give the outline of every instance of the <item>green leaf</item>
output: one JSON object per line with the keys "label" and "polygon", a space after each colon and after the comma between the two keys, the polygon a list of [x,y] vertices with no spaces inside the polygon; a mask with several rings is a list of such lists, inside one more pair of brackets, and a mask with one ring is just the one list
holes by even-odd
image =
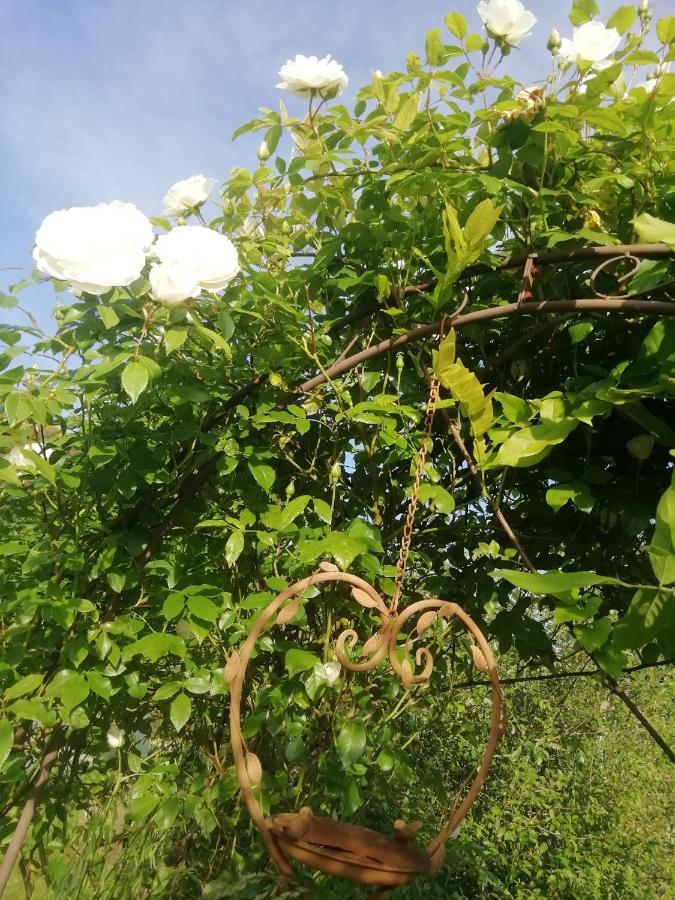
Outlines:
{"label": "green leaf", "polygon": [[456,354],[456,332],[453,327],[448,333],[439,346],[438,350],[432,350],[432,368],[434,373],[439,380],[443,384],[455,362]]}
{"label": "green leaf", "polygon": [[154,632],[126,646],[122,653],[122,658],[126,661],[137,655],[140,655],[154,663],[163,656],[171,654],[181,658],[185,657],[185,644],[182,638],[176,635]]}
{"label": "green leaf", "polygon": [[575,636],[580,644],[588,653],[592,653],[604,645],[607,641],[612,630],[612,624],[609,617],[604,617],[588,625],[575,627],[574,632]]}
{"label": "green leaf", "polygon": [[181,686],[180,682],[176,681],[170,681],[160,686],[155,693],[153,698],[156,702],[160,702],[164,700],[172,697],[177,693]]}
{"label": "green leaf", "polygon": [[664,628],[672,621],[675,610],[675,595],[670,591],[655,588],[637,590],[625,615],[615,624],[612,645],[618,649],[632,649],[641,647],[648,643]]}
{"label": "green leaf", "polygon": [[32,408],[29,398],[24,392],[12,391],[7,396],[5,400],[5,412],[10,425],[13,426],[29,418],[32,413]]}
{"label": "green leaf", "polygon": [[487,47],[487,43],[481,35],[477,33],[471,33],[465,38],[465,47],[468,52],[484,51]]}
{"label": "green leaf", "polygon": [[132,821],[137,822],[144,820],[150,815],[157,806],[160,800],[159,796],[151,794],[144,794],[130,801],[126,809],[126,814]]}
{"label": "green leaf", "polygon": [[489,428],[493,420],[493,410],[491,398],[485,396],[482,385],[474,373],[467,369],[468,368],[459,360],[451,364],[446,362],[437,374],[441,385],[452,392],[453,398],[458,401],[461,413],[470,419],[473,432],[475,436],[480,436]]}
{"label": "green leaf", "polygon": [[317,655],[305,650],[294,648],[286,652],[285,657],[285,667],[288,672],[290,677],[292,677],[299,672],[313,670],[314,666],[321,663],[321,659]]}
{"label": "green leaf", "polygon": [[396,115],[393,123],[394,127],[399,130],[404,131],[411,127],[417,115],[419,103],[418,98],[416,94],[412,94],[403,102]]}
{"label": "green leaf", "polygon": [[507,419],[514,423],[524,423],[533,417],[533,413],[528,403],[522,399],[514,395],[500,392],[495,392],[492,397],[501,404],[503,412]]}
{"label": "green leaf", "polygon": [[91,461],[95,469],[100,468],[108,463],[116,456],[117,452],[115,446],[103,446],[95,444],[90,446],[87,455]]}
{"label": "green leaf", "polygon": [[0,719],[0,771],[12,749],[14,737],[13,727],[8,720],[3,718],[4,719]]}
{"label": "green leaf", "polygon": [[675,476],[674,474],[670,485],[660,498],[655,517],[656,521],[654,532],[651,544],[648,548],[652,568],[660,584],[668,584],[675,580]]}
{"label": "green leaf", "polygon": [[447,515],[451,514],[455,508],[455,501],[453,497],[449,492],[439,485],[427,484],[421,484],[419,490],[419,499],[422,503],[430,501],[436,510],[441,513]]}
{"label": "green leaf", "polygon": [[173,701],[170,708],[170,718],[176,732],[180,732],[189,719],[192,709],[192,703],[189,697],[185,693],[180,693]]}
{"label": "green leaf", "polygon": [[11,541],[0,544],[0,557],[16,555],[27,552],[29,548],[28,545],[15,541]]}
{"label": "green leaf", "polygon": [[629,453],[638,460],[643,461],[650,457],[654,447],[654,437],[650,434],[641,434],[629,440],[626,445]]}
{"label": "green leaf", "polygon": [[523,572],[516,570],[499,569],[491,572],[491,576],[497,578],[503,578],[515,586],[529,592],[537,594],[566,595],[570,591],[600,584],[622,585],[622,582],[615,578],[600,575],[596,573],[587,571],[571,572],[563,572],[556,570],[538,573]]}
{"label": "green leaf", "polygon": [[225,556],[226,562],[229,567],[233,567],[243,550],[245,541],[244,532],[240,530],[235,530],[229,537],[225,546]]}
{"label": "green leaf", "polygon": [[427,32],[425,46],[427,64],[435,66],[440,62],[442,54],[442,37],[440,28],[433,28]]}
{"label": "green leaf", "polygon": [[20,679],[5,690],[3,696],[4,701],[9,701],[33,692],[38,687],[42,684],[43,676],[38,673],[32,673]]}
{"label": "green leaf", "polygon": [[546,493],[546,500],[547,504],[557,511],[564,506],[567,502],[571,500],[577,508],[584,512],[589,513],[593,508],[595,501],[588,485],[581,482],[571,482],[573,483],[556,485],[548,489]]}
{"label": "green leaf", "polygon": [[276,123],[267,130],[264,140],[267,145],[269,155],[273,154],[277,147],[283,131],[281,125]]}
{"label": "green leaf", "polygon": [[666,243],[671,250],[675,250],[675,224],[653,216],[647,213],[643,213],[633,219],[632,222],[641,241],[648,243]]}
{"label": "green leaf", "polygon": [[595,0],[573,0],[572,7],[569,15],[569,19],[574,26],[579,26],[586,22],[599,13],[599,8]]}
{"label": "green leaf", "polygon": [[363,754],[366,743],[366,731],[364,726],[360,721],[351,720],[344,723],[340,730],[337,740],[338,751],[343,764],[345,767],[350,765],[359,760]]}
{"label": "green leaf", "polygon": [[325,538],[323,543],[326,551],[334,557],[339,567],[345,569],[349,567],[357,555],[366,552],[368,549],[367,543],[359,538],[350,535],[343,532],[332,532]]}
{"label": "green leaf", "polygon": [[620,7],[612,13],[607,22],[607,28],[615,28],[621,34],[627,32],[637,19],[637,8],[635,4],[631,4]]}
{"label": "green leaf", "polygon": [[108,330],[118,324],[120,320],[116,312],[111,307],[103,305],[98,305],[97,311],[103,323]]}
{"label": "green leaf", "polygon": [[36,700],[31,700],[19,699],[8,708],[11,713],[18,718],[38,721],[41,725],[47,725],[50,720],[50,714],[45,704]]}
{"label": "green leaf", "polygon": [[186,328],[182,327],[174,327],[165,331],[164,340],[164,344],[167,354],[171,353],[182,346],[186,339],[188,333]]}
{"label": "green leaf", "polygon": [[615,649],[610,645],[603,647],[595,652],[594,657],[599,666],[612,677],[618,678],[627,662],[627,656],[622,652]]}
{"label": "green leaf", "polygon": [[490,199],[484,199],[472,211],[463,229],[464,237],[468,246],[468,256],[467,263],[473,261],[478,255],[484,244],[486,239],[494,227],[499,218],[502,207],[495,207]]}
{"label": "green leaf", "polygon": [[267,464],[254,462],[249,462],[248,467],[255,480],[264,491],[268,493],[274,483],[276,475],[274,469]]}
{"label": "green leaf", "polygon": [[140,363],[136,361],[131,361],[125,368],[122,374],[122,385],[132,401],[132,404],[136,402],[138,398],[148,385],[149,377],[147,369]]}
{"label": "green leaf", "polygon": [[201,595],[190,596],[187,600],[187,607],[191,614],[206,621],[212,622],[216,622],[220,614],[220,609],[210,598]]}
{"label": "green leaf", "polygon": [[21,450],[21,452],[26,459],[30,460],[42,475],[53,485],[55,485],[56,475],[54,468],[43,456],[26,447]]}
{"label": "green leaf", "polygon": [[467,29],[467,21],[465,17],[459,13],[455,12],[450,12],[445,17],[445,23],[450,32],[460,39],[461,39],[466,35]]}
{"label": "green leaf", "polygon": [[104,699],[109,699],[112,694],[112,685],[110,679],[98,671],[90,669],[87,673],[87,679],[92,689],[96,694]]}
{"label": "green leaf", "polygon": [[314,509],[316,513],[325,523],[330,524],[332,519],[332,514],[330,504],[314,497],[313,502]]}
{"label": "green leaf", "polygon": [[[46,695],[54,695],[58,697],[65,708],[69,711],[73,709],[84,701],[88,696],[90,692],[90,686],[83,676],[75,672],[65,672],[58,674],[64,676],[59,679],[55,678],[46,691]],[[54,692],[50,689],[55,686]]]}
{"label": "green leaf", "polygon": [[584,340],[594,331],[594,324],[591,322],[577,322],[568,328],[568,334],[572,344],[577,344]]}
{"label": "green leaf", "polygon": [[182,614],[184,609],[185,599],[183,593],[170,593],[163,602],[161,613],[162,617],[168,620],[176,618]]}
{"label": "green leaf", "polygon": [[166,831],[172,828],[179,813],[181,808],[182,802],[181,798],[173,796],[163,800],[153,818],[153,820],[161,831]]}
{"label": "green leaf", "polygon": [[556,445],[562,443],[569,434],[580,424],[576,419],[568,418],[554,422],[548,421],[519,430],[509,437],[499,449],[496,460],[498,464],[515,467],[528,467],[536,464],[546,457]]}
{"label": "green leaf", "polygon": [[667,16],[658,20],[656,27],[657,35],[662,44],[667,45],[675,42],[675,16]]}

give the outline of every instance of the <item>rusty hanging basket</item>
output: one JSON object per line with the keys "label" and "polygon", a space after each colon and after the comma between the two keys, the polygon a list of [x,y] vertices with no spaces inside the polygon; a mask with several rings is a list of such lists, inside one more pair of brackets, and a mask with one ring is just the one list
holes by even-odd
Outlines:
{"label": "rusty hanging basket", "polygon": [[[421,445],[416,458],[415,475],[398,558],[394,592],[389,606],[368,582],[329,563],[322,563],[318,572],[286,588],[261,612],[240,649],[233,652],[225,665],[224,678],[230,685],[230,736],[233,756],[242,796],[276,866],[285,877],[293,877],[290,859],[328,874],[387,889],[407,883],[419,875],[436,872],[444,862],[446,844],[474,802],[486,778],[499,740],[505,729],[506,719],[495,663],[488,642],[474,621],[456,603],[438,599],[423,599],[397,612],[413,530],[420,485],[440,389],[438,379],[431,377]],[[457,619],[469,634],[474,666],[489,677],[491,685],[491,722],[487,746],[468,791],[439,833],[423,849],[413,842],[423,823],[395,820],[391,837],[361,826],[314,815],[308,806],[297,812],[264,816],[259,796],[263,772],[258,757],[247,750],[241,726],[242,694],[247,668],[258,638],[268,626],[287,624],[306,600],[303,590],[328,581],[350,584],[353,598],[361,606],[376,612],[380,618],[379,628],[363,645],[359,662],[347,654],[355,648],[359,637],[353,629],[344,630],[335,640],[335,655],[343,667],[354,672],[367,672],[387,658],[390,668],[407,689],[430,680],[435,660],[425,645],[399,659],[399,639],[406,630],[405,651],[438,619]],[[411,657],[421,671],[414,673]]]}
{"label": "rusty hanging basket", "polygon": [[[487,641],[474,621],[455,603],[437,599],[427,599],[414,603],[398,614],[392,613],[376,590],[364,580],[324,562],[319,571],[284,590],[263,610],[242,646],[230,656],[224,672],[231,691],[230,722],[232,751],[242,794],[252,819],[262,836],[272,858],[282,875],[292,877],[290,859],[320,871],[368,885],[390,888],[405,884],[419,875],[436,872],[443,864],[446,844],[471,807],[487,776],[496,747],[505,727],[503,702],[494,659]],[[438,619],[458,619],[469,634],[474,665],[488,676],[491,683],[491,724],[486,748],[469,789],[440,832],[424,847],[416,847],[414,838],[422,823],[394,822],[391,837],[363,827],[314,815],[308,806],[297,812],[264,816],[259,794],[262,772],[258,758],[247,750],[241,726],[242,693],[248,665],[258,638],[270,626],[288,623],[305,600],[302,593],[309,587],[327,582],[342,582],[351,586],[353,599],[362,606],[377,611],[380,619],[379,630],[363,644],[363,658],[356,662],[347,655],[347,649],[354,649],[358,639],[355,631],[348,629],[339,635],[335,644],[335,655],[343,667],[354,672],[366,672],[387,658],[390,667],[406,688],[429,681],[434,663],[431,652],[424,646],[416,650],[415,663],[422,671],[414,672],[407,656],[401,661],[396,651],[405,625],[408,642],[418,637]],[[409,621],[419,615],[415,625]]]}

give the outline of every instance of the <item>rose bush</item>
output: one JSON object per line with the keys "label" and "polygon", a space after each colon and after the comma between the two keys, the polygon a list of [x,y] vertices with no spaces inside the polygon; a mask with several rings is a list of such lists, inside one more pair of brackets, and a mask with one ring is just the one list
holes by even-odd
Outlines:
{"label": "rose bush", "polygon": [[[673,697],[666,664],[675,654],[674,392],[673,261],[675,218],[673,117],[675,20],[623,5],[601,27],[620,36],[565,56],[553,34],[549,64],[525,83],[518,78],[515,29],[482,32],[483,13],[521,8],[488,4],[468,19],[456,12],[426,35],[425,49],[334,103],[347,78],[331,59],[305,63],[281,76],[306,98],[298,111],[264,109],[238,133],[260,132],[265,152],[231,174],[197,226],[147,219],[127,203],[54,213],[37,232],[37,280],[55,279],[55,334],[40,331],[33,320],[0,326],[0,580],[0,844],[8,846],[27,799],[41,801],[21,853],[28,894],[37,879],[57,898],[279,897],[280,887],[240,801],[231,755],[223,665],[276,594],[326,561],[359,574],[390,599],[433,369],[443,386],[429,441],[401,605],[429,596],[458,600],[491,639],[507,686],[510,721],[493,773],[437,876],[402,889],[404,897],[644,897],[668,894],[669,714]],[[383,665],[363,677],[352,675],[335,657],[336,635],[351,626],[360,637],[353,656],[378,632],[379,622],[338,588],[308,591],[287,623],[264,632],[250,664],[242,732],[263,767],[262,796],[271,813],[311,804],[317,812],[385,830],[397,817],[426,820],[420,841],[437,829],[484,747],[487,725],[483,679],[459,633],[427,619],[424,639],[435,659],[430,685],[409,690]],[[304,873],[303,890],[327,898],[355,896],[348,886]],[[31,276],[0,295],[0,306],[29,309]],[[580,31],[598,13],[592,0],[573,3],[570,24]],[[29,792],[44,758],[54,764],[41,795]],[[399,648],[412,671],[419,664],[411,630]],[[622,699],[623,690],[650,722],[658,747]],[[649,92],[634,87],[659,68],[658,84]],[[530,46],[547,40],[534,26]]]}

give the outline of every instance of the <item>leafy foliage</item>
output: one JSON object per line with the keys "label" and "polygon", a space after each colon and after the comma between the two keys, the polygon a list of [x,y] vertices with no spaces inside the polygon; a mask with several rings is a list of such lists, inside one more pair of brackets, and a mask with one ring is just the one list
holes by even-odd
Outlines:
{"label": "leafy foliage", "polygon": [[[457,597],[521,673],[591,656],[601,672],[617,677],[625,666],[666,660],[675,654],[675,517],[673,399],[675,392],[675,319],[600,312],[531,318],[528,312],[451,329],[432,360],[427,345],[412,343],[335,375],[327,371],[336,359],[455,312],[466,296],[469,313],[515,301],[522,288],[521,270],[497,268],[504,256],[643,241],[673,244],[673,77],[662,73],[654,88],[615,89],[623,72],[629,84],[639,67],[671,59],[671,20],[656,22],[657,54],[648,48],[647,27],[619,10],[614,22],[625,38],[608,69],[583,71],[557,61],[537,103],[522,100],[519,82],[488,67],[490,46],[455,12],[426,37],[426,64],[411,53],[405,71],[373,76],[350,108],[313,99],[303,118],[266,109],[238,131],[264,131],[267,151],[257,168],[233,171],[211,227],[236,239],[243,273],[222,292],[169,308],[151,301],[145,278],[99,297],[84,293],[56,306],[57,333],[3,325],[0,385],[6,415],[0,430],[1,709],[0,732],[5,841],[10,837],[33,767],[55,728],[66,736],[49,799],[27,854],[48,860],[44,876],[57,896],[88,882],[95,896],[121,895],[97,846],[116,856],[144,844],[127,882],[128,895],[171,896],[281,896],[263,868],[261,847],[237,800],[238,785],[228,755],[227,692],[221,668],[275,594],[331,558],[393,594],[396,558],[426,402],[425,371],[432,366],[444,387],[440,406],[456,423],[480,470],[474,479],[442,416],[435,419],[403,602],[423,596]],[[439,625],[428,635],[439,660],[429,690],[408,691],[381,669],[371,683],[331,671],[333,630],[353,624],[366,635],[374,619],[337,590],[315,590],[256,648],[244,734],[253,749],[247,763],[271,809],[291,808],[310,795],[317,810],[374,824],[431,812],[437,824],[448,810],[445,772],[470,772],[485,737],[481,700],[446,700],[447,684],[474,676],[466,646]],[[582,737],[589,720],[560,712],[545,694],[518,689],[510,748],[491,784],[500,802],[480,812],[454,847],[440,896],[602,896],[610,874],[579,847],[588,828],[598,842],[607,824],[607,796],[619,788],[606,768],[593,780],[604,751]],[[574,300],[619,289],[609,270],[590,277],[596,261],[539,264],[532,287],[535,300]],[[670,299],[672,261],[663,255],[643,260],[626,287],[644,299]],[[540,571],[526,574],[491,512],[501,506]],[[563,808],[554,822],[547,813],[581,784],[592,793],[580,824]],[[613,882],[620,897],[644,897],[645,881],[625,868]],[[596,13],[595,3],[574,1],[570,19],[580,24]],[[519,871],[496,859],[493,843],[512,847]],[[598,733],[624,758],[613,726]],[[0,298],[4,307],[14,305],[27,281]],[[327,376],[319,386],[298,390],[317,371]],[[109,739],[113,723],[124,733],[121,747]],[[78,846],[78,865],[69,867],[68,846]],[[477,844],[481,860],[463,881]],[[614,831],[616,859],[626,850]]]}

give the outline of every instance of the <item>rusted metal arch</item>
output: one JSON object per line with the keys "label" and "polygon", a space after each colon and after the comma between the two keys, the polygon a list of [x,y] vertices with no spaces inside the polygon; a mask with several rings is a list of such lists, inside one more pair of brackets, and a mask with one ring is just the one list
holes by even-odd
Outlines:
{"label": "rusted metal arch", "polygon": [[466,325],[507,317],[516,314],[560,314],[572,312],[612,312],[670,316],[675,316],[675,302],[628,299],[603,299],[594,298],[573,300],[529,301],[525,303],[512,303],[486,308],[452,317],[444,317],[432,323],[413,329],[405,334],[382,341],[334,364],[321,373],[304,382],[296,389],[297,393],[308,393],[334,377],[342,374],[371,359],[389,351],[398,350],[409,344],[418,342],[440,332],[443,327],[461,328]]}
{"label": "rusted metal arch", "polygon": [[[536,265],[559,264],[598,260],[605,264],[614,258],[618,260],[626,257],[641,258],[666,258],[675,256],[674,252],[665,244],[661,243],[641,244],[594,245],[567,250],[521,253],[505,258],[494,266],[484,263],[477,263],[470,266],[461,273],[458,280],[463,282],[477,275],[522,268],[530,261]],[[351,312],[331,325],[328,330],[329,335],[337,333],[350,324],[377,312],[383,307],[380,303],[374,303]],[[434,289],[437,283],[435,277],[423,282],[403,288],[403,295],[408,296],[426,292]]]}

